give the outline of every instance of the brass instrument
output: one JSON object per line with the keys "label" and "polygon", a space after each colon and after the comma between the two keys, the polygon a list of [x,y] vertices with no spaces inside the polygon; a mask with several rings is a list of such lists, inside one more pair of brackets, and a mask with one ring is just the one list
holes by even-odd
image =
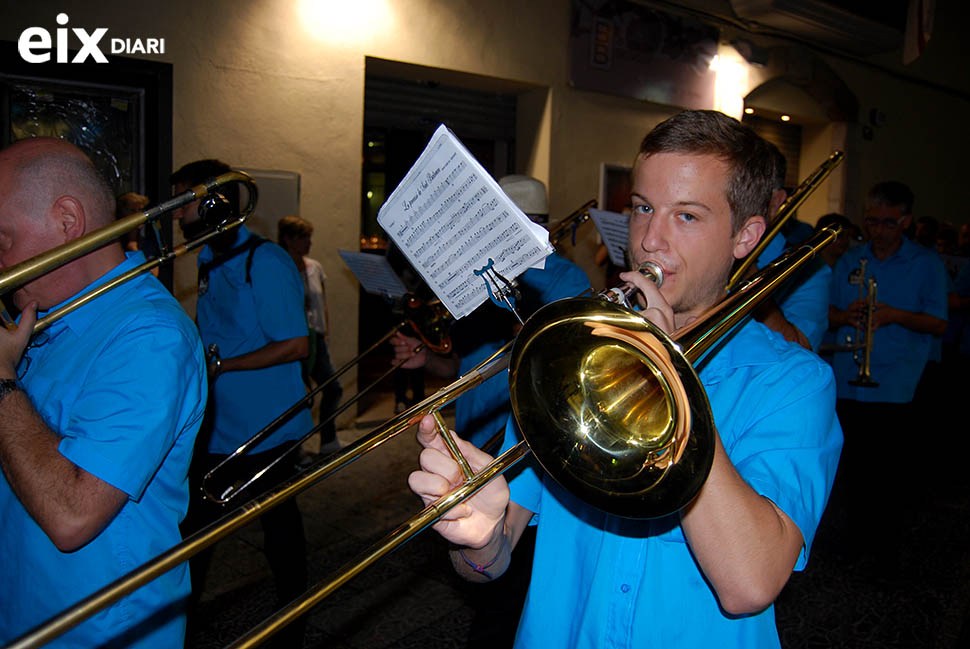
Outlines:
{"label": "brass instrument", "polygon": [[873,341],[873,328],[872,317],[875,309],[877,290],[877,281],[873,276],[865,280],[865,258],[861,262],[862,271],[860,279],[860,294],[863,290],[863,283],[865,283],[865,298],[866,302],[864,324],[864,332],[857,333],[857,340],[861,340],[861,358],[857,347],[854,357],[856,361],[860,365],[859,372],[856,378],[848,381],[849,385],[857,387],[878,387],[879,383],[873,380],[871,374],[871,356]]}
{"label": "brass instrument", "polygon": [[570,232],[575,233],[576,228],[590,219],[589,210],[597,204],[597,199],[591,199],[563,219],[554,227],[549,230],[549,242],[554,246],[558,246],[559,242]]}
{"label": "brass instrument", "polygon": [[[838,226],[824,228],[805,243],[783,255],[692,324],[668,336],[643,318],[605,297],[563,300],[543,307],[527,321],[508,354],[509,345],[475,369],[305,473],[295,477],[226,516],[19,639],[7,649],[37,647],[187,559],[272,508],[397,435],[496,373],[509,366],[513,409],[525,438],[474,476],[465,465],[466,482],[408,520],[329,581],[317,585],[230,646],[254,647],[317,604],[347,581],[439,519],[532,451],[543,467],[592,505],[623,516],[653,517],[673,512],[689,501],[704,482],[713,457],[713,424],[705,393],[692,366],[722,337],[731,331],[762,300],[839,234]],[[540,367],[555,361],[558,370],[589,371],[589,378],[575,375],[569,392],[558,395],[543,394],[541,382],[549,378]],[[565,416],[580,427],[576,432],[550,422]],[[576,343],[575,351],[563,354],[563,338]],[[549,392],[562,391],[561,379],[547,385]],[[435,417],[446,441],[451,434]],[[544,440],[549,429],[556,434]]]}
{"label": "brass instrument", "polygon": [[[224,505],[241,494],[282,460],[297,450],[300,446],[350,407],[405,363],[406,359],[395,364],[380,376],[337,407],[332,413],[309,431],[293,445],[251,476],[234,476],[227,478],[223,474],[229,474],[239,459],[303,408],[320,392],[343,375],[408,324],[421,341],[414,353],[426,348],[435,353],[448,354],[451,350],[451,342],[447,330],[452,322],[451,316],[438,299],[426,302],[409,293],[404,299],[406,317],[367,349],[343,365],[329,377],[246,441],[204,476],[202,486],[204,496],[211,502]],[[597,202],[592,198],[560,221],[549,233],[550,242],[556,245],[571,231],[590,219],[589,210]],[[652,265],[654,275],[660,272],[659,267]]]}
{"label": "brass instrument", "polygon": [[769,225],[768,229],[754,249],[747,255],[732,274],[727,285],[728,291],[734,290],[743,280],[748,271],[771,241],[800,206],[808,197],[831,173],[844,159],[844,152],[836,150],[826,160],[809,175],[781,205]]}
{"label": "brass instrument", "polygon": [[[211,229],[195,239],[184,243],[170,250],[158,235],[161,254],[79,297],[37,321],[32,332],[36,335],[62,317],[122,284],[203,245],[213,238],[242,224],[254,210],[258,197],[257,187],[251,177],[243,172],[231,171],[192,188],[173,198],[152,208],[127,216],[75,240],[68,242],[0,272],[0,295],[4,295],[53,270],[116,240],[146,224],[153,224],[157,236],[160,216],[200,198],[199,216]],[[233,181],[246,184],[249,196],[247,207],[238,215],[231,214],[225,199],[214,190]],[[7,324],[12,324],[8,315],[3,314]]]}

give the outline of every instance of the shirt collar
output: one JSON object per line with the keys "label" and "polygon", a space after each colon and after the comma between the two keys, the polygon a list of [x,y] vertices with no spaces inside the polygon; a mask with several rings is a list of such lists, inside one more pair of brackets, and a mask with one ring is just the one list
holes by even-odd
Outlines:
{"label": "shirt collar", "polygon": [[698,372],[706,385],[718,382],[731,372],[738,368],[772,364],[778,361],[776,346],[765,326],[749,318],[745,322],[716,344],[706,355],[698,365]]}
{"label": "shirt collar", "polygon": [[[903,261],[908,261],[914,258],[920,251],[921,246],[913,242],[904,236],[900,247],[891,255],[884,260],[881,260],[881,263],[887,262],[897,257]],[[875,255],[872,246],[872,242],[868,241],[864,247],[865,252],[863,256],[870,260],[880,261]]]}
{"label": "shirt collar", "polygon": [[[126,291],[126,286],[120,286],[97,298],[91,303],[86,304],[61,318],[50,326],[51,335],[64,328],[69,328],[80,335],[100,317],[109,300],[113,302],[119,300]],[[145,263],[146,259],[142,251],[126,252],[126,259],[99,278],[66,300],[46,311],[38,312],[38,319],[55,311],[79,297],[86,294],[139,265]]]}

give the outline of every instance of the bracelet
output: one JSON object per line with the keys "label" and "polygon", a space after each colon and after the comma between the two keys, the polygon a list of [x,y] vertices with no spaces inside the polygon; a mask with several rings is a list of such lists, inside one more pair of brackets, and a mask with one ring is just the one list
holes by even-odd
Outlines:
{"label": "bracelet", "polygon": [[473,571],[484,576],[489,579],[494,579],[486,570],[494,564],[497,561],[498,555],[486,564],[478,564],[470,560],[465,554],[463,550],[459,549],[459,553],[465,563],[473,569]]}
{"label": "bracelet", "polygon": [[16,391],[25,391],[19,380],[15,379],[0,379],[0,402],[2,402],[9,393]]}

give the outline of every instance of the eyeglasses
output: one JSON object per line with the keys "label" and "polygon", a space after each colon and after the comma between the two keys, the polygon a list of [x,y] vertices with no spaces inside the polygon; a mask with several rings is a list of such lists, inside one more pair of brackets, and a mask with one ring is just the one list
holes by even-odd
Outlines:
{"label": "eyeglasses", "polygon": [[872,228],[879,227],[887,229],[896,229],[901,226],[904,217],[896,219],[897,218],[886,218],[880,219],[878,218],[869,217],[864,218],[864,222],[867,227]]}

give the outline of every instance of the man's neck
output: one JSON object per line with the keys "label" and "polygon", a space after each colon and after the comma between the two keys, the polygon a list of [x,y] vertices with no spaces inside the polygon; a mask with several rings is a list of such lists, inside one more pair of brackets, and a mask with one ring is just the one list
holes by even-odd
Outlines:
{"label": "man's neck", "polygon": [[48,274],[52,280],[52,289],[42,298],[40,306],[42,310],[48,310],[77,294],[105,275],[125,260],[126,256],[118,244],[111,244],[90,253]]}
{"label": "man's neck", "polygon": [[214,237],[209,241],[209,245],[216,256],[220,256],[232,250],[237,242],[239,233],[235,228]]}
{"label": "man's neck", "polygon": [[879,261],[884,261],[897,252],[901,247],[904,239],[900,238],[892,242],[883,244],[873,241],[872,248],[873,254]]}

